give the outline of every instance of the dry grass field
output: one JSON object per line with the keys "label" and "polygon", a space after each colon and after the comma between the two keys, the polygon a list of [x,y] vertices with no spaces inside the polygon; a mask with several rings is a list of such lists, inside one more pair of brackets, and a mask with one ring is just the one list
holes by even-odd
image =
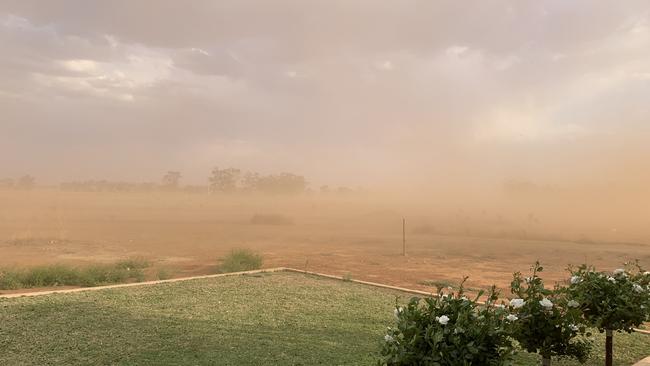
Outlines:
{"label": "dry grass field", "polygon": [[[271,196],[226,196],[178,193],[128,193],[62,192],[55,189],[39,189],[31,191],[0,191],[0,267],[19,267],[55,263],[76,264],[107,263],[131,257],[145,257],[154,264],[147,270],[149,278],[162,268],[173,276],[213,273],[220,258],[235,248],[249,248],[264,255],[264,267],[286,266],[421,289],[431,289],[434,283],[453,284],[467,274],[469,287],[483,287],[495,283],[503,288],[507,286],[514,270],[526,271],[536,259],[546,266],[545,276],[550,280],[564,278],[567,264],[588,262],[604,270],[616,268],[624,261],[636,258],[650,268],[650,245],[642,240],[633,241],[623,237],[618,240],[597,233],[559,232],[523,211],[519,216],[486,210],[469,211],[458,209],[446,217],[428,205],[400,205],[396,200],[380,202],[366,197],[313,194],[299,197]],[[407,256],[402,256],[402,215],[407,218]]]}

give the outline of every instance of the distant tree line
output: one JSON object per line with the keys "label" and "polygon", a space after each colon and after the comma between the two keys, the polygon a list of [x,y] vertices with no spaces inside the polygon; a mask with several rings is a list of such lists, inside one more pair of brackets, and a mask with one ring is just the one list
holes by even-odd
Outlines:
{"label": "distant tree line", "polygon": [[233,168],[214,168],[208,178],[208,184],[204,186],[200,185],[181,185],[182,175],[179,171],[169,171],[163,175],[159,184],[150,182],[142,183],[119,182],[104,180],[94,180],[65,182],[60,185],[60,189],[66,191],[95,192],[139,192],[162,191],[181,191],[191,193],[249,193],[256,192],[268,194],[298,194],[306,191],[308,186],[306,179],[302,176],[291,173],[284,173],[265,175],[255,172],[243,172],[239,169]]}
{"label": "distant tree line", "polygon": [[306,179],[302,176],[291,173],[283,173],[267,175],[263,175],[256,172],[244,172],[235,168],[229,168],[221,169],[217,167],[213,169],[208,181],[209,183],[209,189],[211,193],[257,192],[269,194],[295,194],[305,192],[308,186]]}
{"label": "distant tree line", "polygon": [[27,190],[32,189],[35,185],[35,178],[30,175],[25,175],[16,179],[10,178],[4,178],[0,179],[0,189],[12,189]]}
{"label": "distant tree line", "polygon": [[[249,193],[276,194],[290,195],[313,191],[308,188],[309,184],[304,176],[286,172],[266,175],[250,171],[245,172],[236,168],[221,168],[215,167],[207,179],[207,185],[182,185],[182,174],[178,171],[169,171],[164,174],[159,183],[150,182],[138,183],[102,180],[93,180],[65,182],[60,184],[60,189],[64,191],[85,192],[151,192],[155,191],[220,194]],[[336,187],[322,186],[319,192],[323,194],[351,194],[359,191],[345,187]],[[2,180],[0,180],[0,187],[2,187]]]}

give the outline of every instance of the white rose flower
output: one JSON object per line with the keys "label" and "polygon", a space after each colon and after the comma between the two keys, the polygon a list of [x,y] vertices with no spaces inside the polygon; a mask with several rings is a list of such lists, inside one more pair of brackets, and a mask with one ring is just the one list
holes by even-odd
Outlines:
{"label": "white rose flower", "polygon": [[633,287],[635,291],[640,293],[643,292],[643,287],[638,284],[634,284]]}
{"label": "white rose flower", "polygon": [[613,274],[617,275],[625,273],[625,270],[621,268],[620,268],[613,270]]}
{"label": "white rose flower", "polygon": [[517,316],[513,314],[509,314],[506,318],[508,321],[513,322],[519,319],[518,318]]}
{"label": "white rose flower", "polygon": [[404,308],[400,307],[394,310],[394,314],[395,318],[399,318],[399,315],[402,313],[403,309]]}
{"label": "white rose flower", "polygon": [[390,335],[386,334],[384,338],[386,342],[390,342],[389,343],[394,341],[394,338]]}
{"label": "white rose flower", "polygon": [[519,298],[515,298],[510,301],[510,306],[511,306],[516,309],[523,307],[525,303],[525,300]]}
{"label": "white rose flower", "polygon": [[575,308],[579,307],[580,304],[576,301],[574,300],[570,300],[569,302],[568,300],[567,306],[571,308]]}
{"label": "white rose flower", "polygon": [[572,276],[570,280],[571,285],[572,284],[576,284],[581,282],[581,277],[579,276]]}
{"label": "white rose flower", "polygon": [[650,276],[650,271],[645,271],[643,274],[646,276]]}
{"label": "white rose flower", "polygon": [[608,275],[607,280],[613,283],[616,283],[616,279],[613,277],[609,276]]}
{"label": "white rose flower", "polygon": [[573,331],[577,331],[579,330],[579,326],[578,328],[575,324],[571,324],[570,326],[569,324],[569,328]]}
{"label": "white rose flower", "polygon": [[549,300],[546,298],[542,299],[544,300],[539,301],[540,305],[547,309],[547,310],[552,308],[553,307],[553,303]]}
{"label": "white rose flower", "polygon": [[441,315],[443,316],[437,317],[437,321],[442,325],[446,325],[449,321],[451,319],[445,315]]}

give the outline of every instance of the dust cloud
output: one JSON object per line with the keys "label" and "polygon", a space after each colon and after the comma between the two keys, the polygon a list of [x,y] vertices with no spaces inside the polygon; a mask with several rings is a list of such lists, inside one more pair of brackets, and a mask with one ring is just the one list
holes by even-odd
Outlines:
{"label": "dust cloud", "polygon": [[[589,2],[484,2],[467,9],[452,2],[317,1],[313,2],[197,1],[190,7],[167,1],[43,2],[0,0],[0,233],[0,266],[102,262],[142,255],[181,274],[210,273],[218,259],[233,248],[250,248],[263,254],[266,266],[290,266],[416,287],[431,279],[455,280],[468,273],[476,284],[506,284],[513,270],[525,270],[537,258],[546,263],[551,277],[560,278],[567,264],[588,262],[610,270],[633,258],[650,267],[650,128],[648,124],[650,84],[650,6],[645,1],[629,1],[614,8]],[[407,256],[401,256],[403,217],[406,221]]]}

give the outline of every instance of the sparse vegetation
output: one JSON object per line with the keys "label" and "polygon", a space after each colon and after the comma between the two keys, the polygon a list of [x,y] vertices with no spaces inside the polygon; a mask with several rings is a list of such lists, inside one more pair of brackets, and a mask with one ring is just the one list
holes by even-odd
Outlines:
{"label": "sparse vegetation", "polygon": [[444,289],[456,289],[457,285],[453,282],[445,280],[425,280],[418,282],[418,283],[425,286],[434,287],[436,288],[436,292],[440,292]]}
{"label": "sparse vegetation", "polygon": [[26,288],[63,286],[95,286],[118,283],[143,281],[145,276],[143,269],[149,267],[149,262],[141,258],[134,258],[110,264],[100,264],[76,267],[62,264],[45,265],[22,269],[10,268],[0,269],[0,290],[10,290]]}
{"label": "sparse vegetation", "polygon": [[142,257],[134,257],[127,259],[116,262],[115,265],[119,268],[130,270],[135,269],[143,269],[149,267],[151,264],[146,258]]}
{"label": "sparse vegetation", "polygon": [[172,278],[173,274],[172,273],[168,268],[162,267],[157,270],[157,279],[160,280],[166,280]]}
{"label": "sparse vegetation", "polygon": [[352,274],[349,272],[345,273],[342,277],[343,281],[350,282],[348,281],[352,281]]}
{"label": "sparse vegetation", "polygon": [[217,272],[221,273],[238,272],[260,269],[263,262],[263,257],[249,249],[236,249],[223,258],[221,264],[217,267]]}

